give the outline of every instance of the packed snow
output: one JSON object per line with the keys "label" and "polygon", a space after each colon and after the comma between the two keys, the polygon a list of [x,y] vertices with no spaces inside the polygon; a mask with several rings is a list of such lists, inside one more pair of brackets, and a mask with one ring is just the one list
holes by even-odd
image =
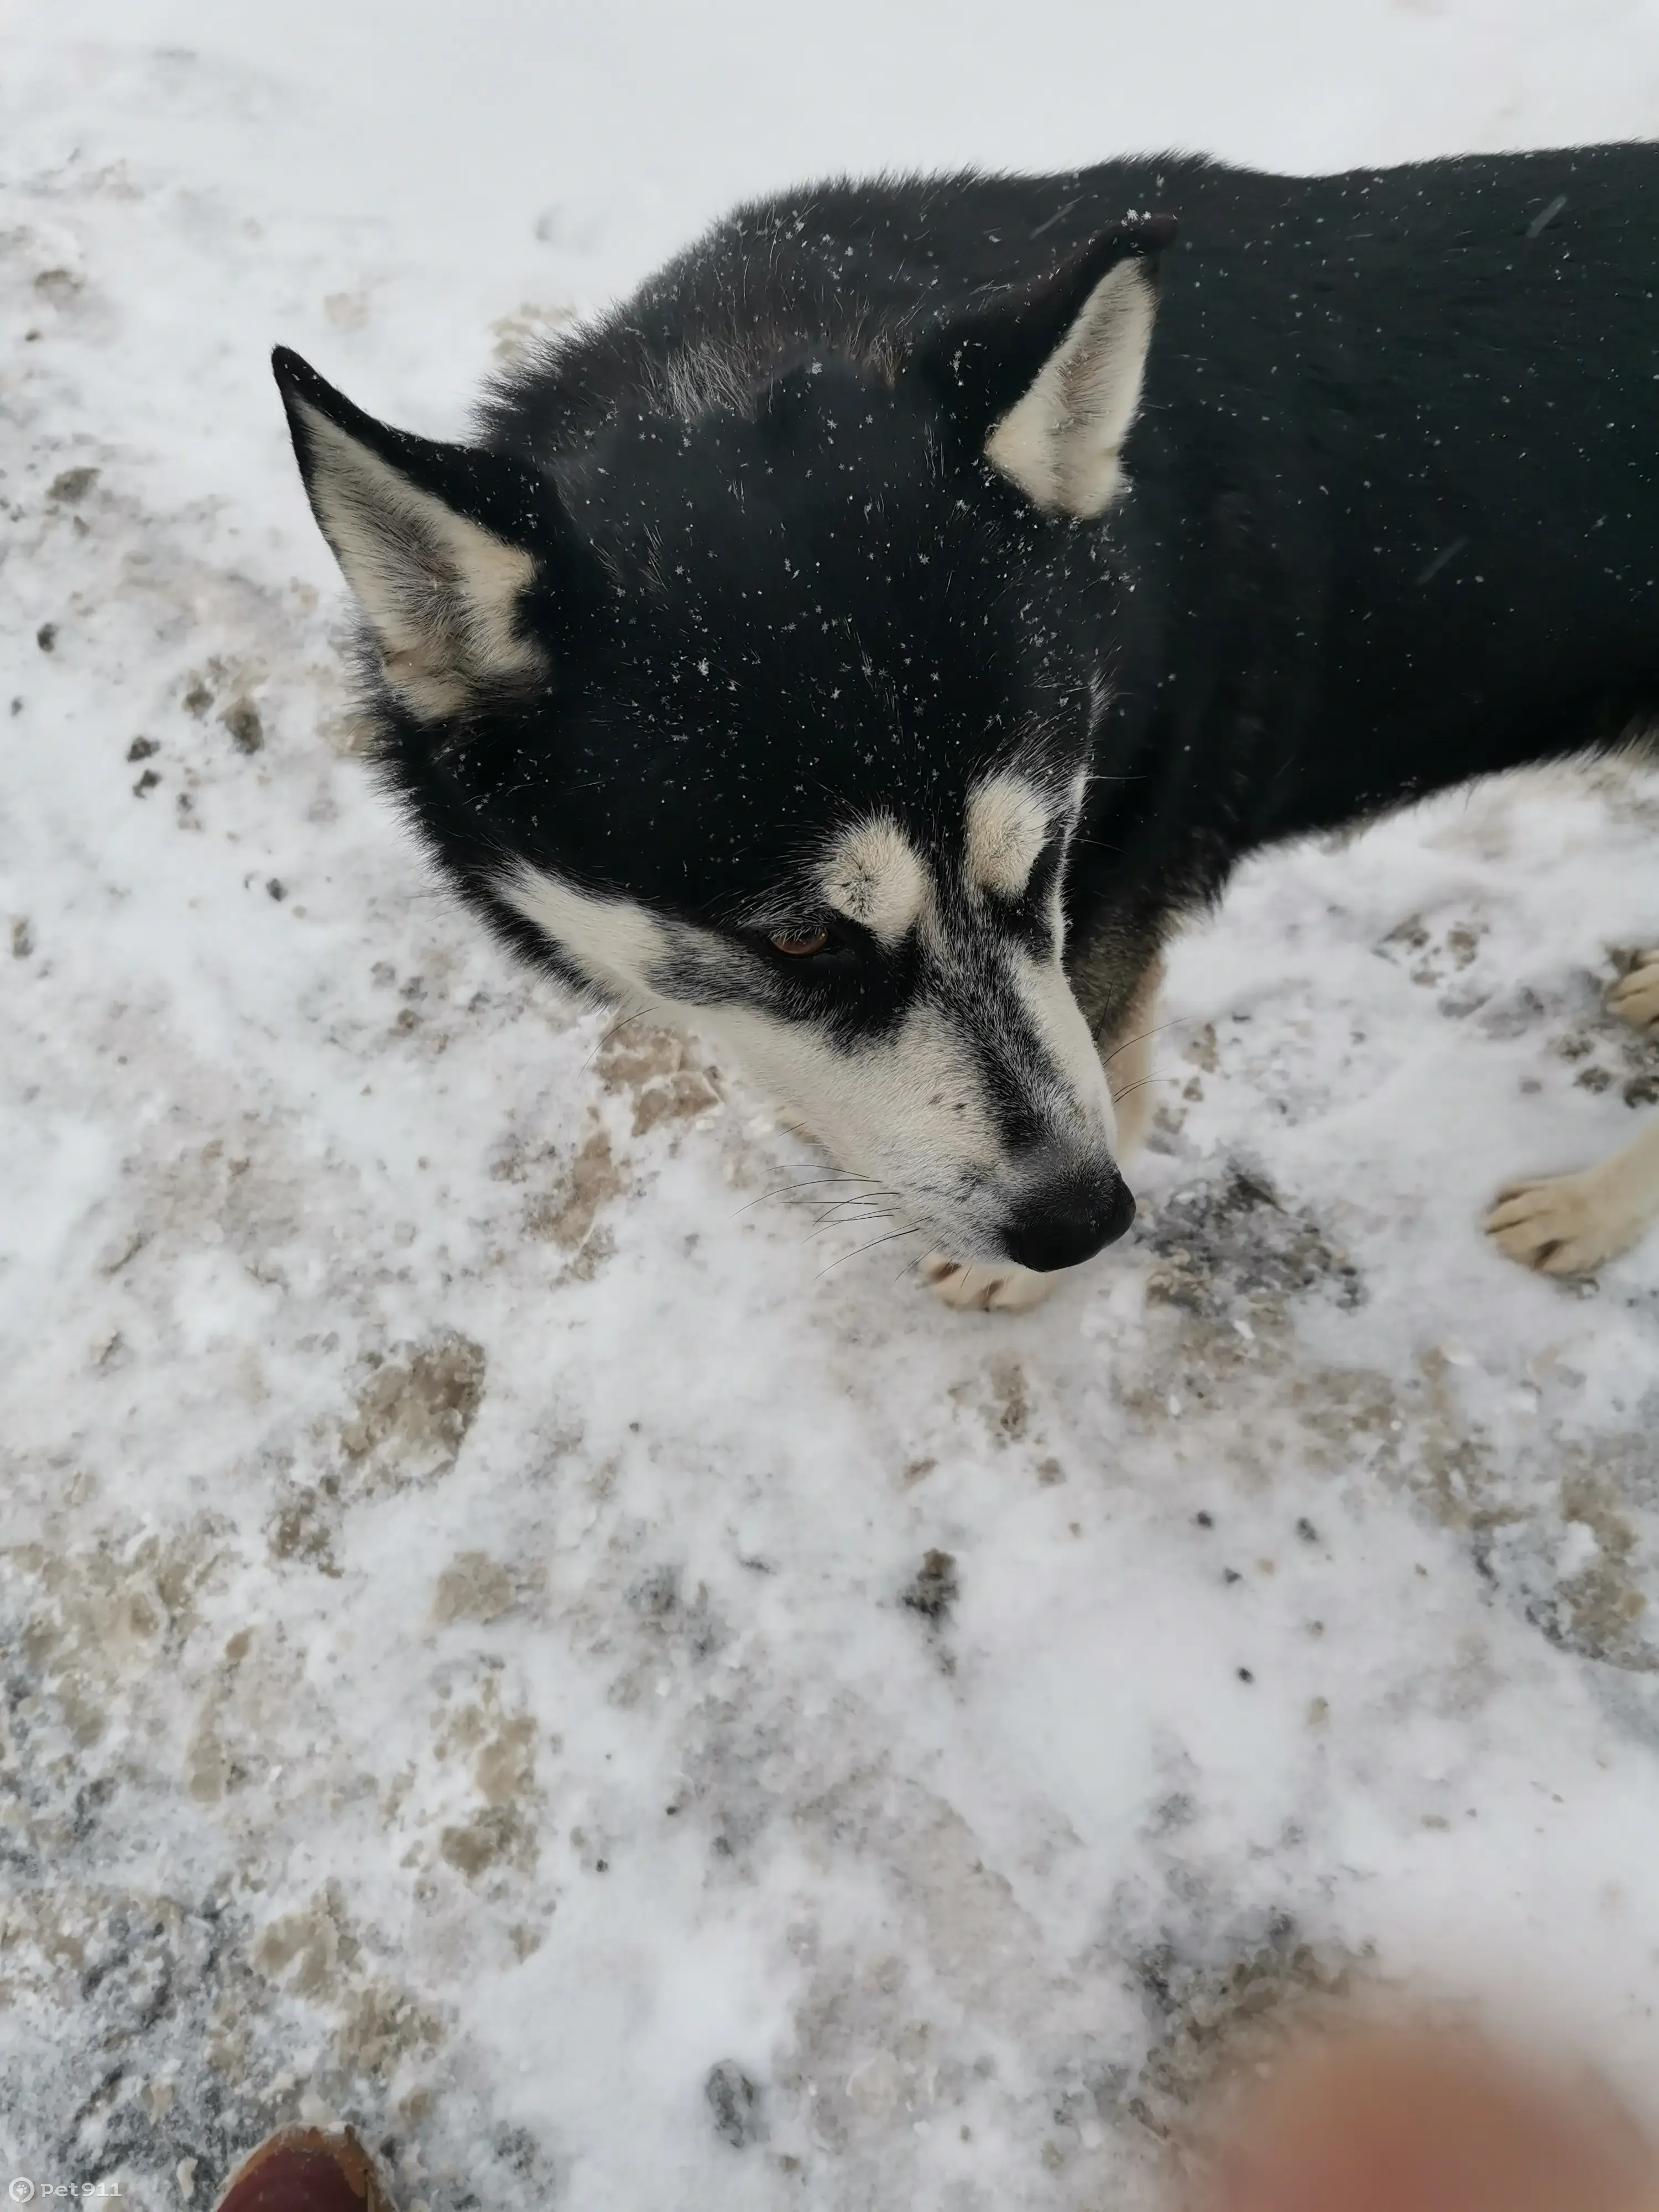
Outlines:
{"label": "packed snow", "polygon": [[1289,168],[1643,132],[1659,125],[1659,18],[1633,0],[1358,0],[1352,8],[848,5],[583,6],[20,0],[2,31],[0,805],[0,1465],[4,1467],[0,2159],[11,2174],[204,2205],[238,2154],[283,2118],[349,2118],[383,2150],[410,2212],[502,2204],[1075,2208],[1148,2203],[1197,2096],[1271,2016],[1342,1986],[1410,1984],[1587,2049],[1639,2092],[1658,2076],[1659,1239],[1583,1285],[1534,1279],[1486,1248],[1480,1212],[1505,1176],[1601,1158],[1659,1103],[1659,1056],[1601,1006],[1620,960],[1659,937],[1659,781],[1602,773],[1514,780],[1256,866],[1176,957],[1136,1233],[1029,1317],[957,1316],[819,1201],[817,1157],[706,1048],[582,1010],[510,964],[441,891],[370,784],[341,667],[342,591],[300,495],[264,356],[281,339],[390,419],[454,435],[491,361],[619,295],[733,198],[817,172],[965,161],[1046,167],[1173,143]]}

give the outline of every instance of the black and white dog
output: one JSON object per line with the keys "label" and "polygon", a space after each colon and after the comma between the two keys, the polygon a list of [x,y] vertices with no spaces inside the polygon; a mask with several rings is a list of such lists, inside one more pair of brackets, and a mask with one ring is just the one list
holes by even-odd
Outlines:
{"label": "black and white dog", "polygon": [[[1135,1210],[1117,1164],[1139,1120],[1161,946],[1254,848],[1346,823],[1488,771],[1632,743],[1659,714],[1659,148],[1624,146],[1287,179],[1170,157],[1036,179],[969,177],[822,187],[742,210],[616,311],[504,380],[469,446],[439,445],[370,419],[289,352],[275,361],[311,503],[366,618],[364,665],[385,772],[455,884],[507,940],[575,986],[711,1034],[782,1097],[847,1170],[934,1245],[927,1275],[953,1304],[1018,1307],[1124,1232]],[[1594,1266],[1659,1213],[1659,1124],[1600,1168],[1503,1193],[1486,1224],[1504,1251],[1553,1272]],[[1613,992],[1632,1022],[1659,1025],[1659,951]]]}

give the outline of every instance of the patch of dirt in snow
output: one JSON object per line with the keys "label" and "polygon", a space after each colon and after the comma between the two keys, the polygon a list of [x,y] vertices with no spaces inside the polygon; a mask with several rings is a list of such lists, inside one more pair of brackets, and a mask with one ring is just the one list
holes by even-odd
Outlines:
{"label": "patch of dirt in snow", "polygon": [[371,1372],[339,1434],[342,1449],[356,1480],[368,1486],[422,1483],[440,1478],[453,1468],[483,1395],[487,1358],[481,1346],[451,1333],[422,1346],[404,1348],[401,1356],[368,1355]]}
{"label": "patch of dirt in snow", "polygon": [[1207,1315],[1237,1312],[1253,1320],[1281,1317],[1285,1298],[1318,1288],[1345,1310],[1362,1304],[1364,1291],[1358,1270],[1333,1243],[1310,1209],[1286,1206],[1264,1172],[1232,1161],[1219,1181],[1179,1190],[1166,1200],[1144,1232],[1144,1240],[1164,1263],[1147,1283],[1149,1298]]}

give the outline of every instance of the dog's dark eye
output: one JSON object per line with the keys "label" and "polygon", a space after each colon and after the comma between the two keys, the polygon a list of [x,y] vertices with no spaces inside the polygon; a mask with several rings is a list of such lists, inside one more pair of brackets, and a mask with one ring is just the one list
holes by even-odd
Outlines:
{"label": "dog's dark eye", "polygon": [[799,933],[781,932],[769,933],[768,941],[775,951],[793,959],[806,959],[830,950],[833,941],[828,930],[820,929]]}

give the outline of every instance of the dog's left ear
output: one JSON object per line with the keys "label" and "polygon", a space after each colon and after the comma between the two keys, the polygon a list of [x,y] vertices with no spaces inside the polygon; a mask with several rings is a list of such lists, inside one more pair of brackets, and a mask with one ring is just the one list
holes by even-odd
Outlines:
{"label": "dog's left ear", "polygon": [[1157,215],[1124,224],[1089,244],[1050,276],[947,324],[925,338],[906,368],[933,387],[957,435],[1044,511],[1086,519],[1102,514],[1122,489],[1121,448],[1138,409],[1156,312],[1158,258],[1176,235],[1174,218]]}
{"label": "dog's left ear", "polygon": [[297,356],[278,348],[272,362],[313,511],[364,614],[388,689],[418,720],[433,720],[463,713],[482,697],[545,679],[543,650],[520,628],[520,605],[558,522],[558,501],[552,486],[504,457],[477,448],[442,444],[392,428],[358,410]]}

